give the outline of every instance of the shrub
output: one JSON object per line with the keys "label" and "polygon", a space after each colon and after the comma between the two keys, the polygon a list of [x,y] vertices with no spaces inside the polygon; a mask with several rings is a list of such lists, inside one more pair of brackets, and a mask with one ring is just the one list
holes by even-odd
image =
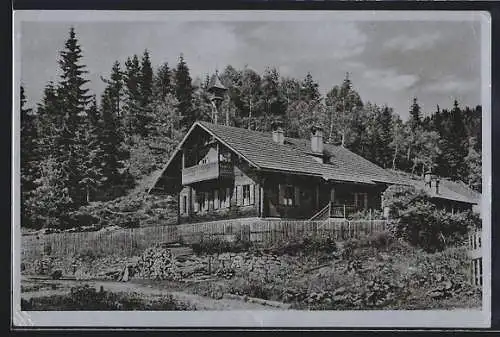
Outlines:
{"label": "shrub", "polygon": [[21,306],[22,310],[194,310],[195,308],[183,303],[178,302],[171,296],[163,296],[160,298],[152,300],[146,300],[137,294],[115,293],[106,291],[102,288],[98,291],[94,288],[88,285],[72,287],[70,293],[66,295],[59,295],[36,298],[32,298],[28,300],[21,299]]}
{"label": "shrub", "polygon": [[392,233],[398,238],[402,238],[414,246],[420,247],[429,252],[441,251],[447,246],[456,244],[463,240],[468,230],[480,227],[481,223],[479,216],[470,211],[452,214],[443,210],[439,210],[428,195],[422,191],[417,191],[413,188],[397,186],[391,186],[384,194],[384,205],[390,208],[390,213],[391,221],[390,225]]}

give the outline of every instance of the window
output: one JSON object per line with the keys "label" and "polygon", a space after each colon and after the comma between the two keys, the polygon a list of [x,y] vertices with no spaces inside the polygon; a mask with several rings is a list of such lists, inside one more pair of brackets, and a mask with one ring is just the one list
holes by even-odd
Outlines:
{"label": "window", "polygon": [[198,196],[198,200],[199,208],[200,212],[203,212],[207,210],[208,209],[208,205],[207,201],[205,197],[205,193],[201,192]]}
{"label": "window", "polygon": [[295,195],[295,190],[294,186],[290,185],[280,185],[280,200],[282,205],[288,206],[292,206],[294,205]]}
{"label": "window", "polygon": [[368,207],[368,194],[366,193],[361,193],[358,192],[354,193],[354,205],[355,205],[357,209],[367,209]]}
{"label": "window", "polygon": [[183,214],[186,214],[187,212],[187,196],[183,196],[183,201],[182,210]]}
{"label": "window", "polygon": [[249,205],[251,204],[250,199],[250,185],[243,185],[243,205]]}

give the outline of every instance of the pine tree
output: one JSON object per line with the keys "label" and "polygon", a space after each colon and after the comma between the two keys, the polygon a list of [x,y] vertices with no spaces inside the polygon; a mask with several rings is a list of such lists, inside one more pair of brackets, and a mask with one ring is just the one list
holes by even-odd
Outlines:
{"label": "pine tree", "polygon": [[150,112],[153,95],[153,72],[148,51],[145,49],[141,62],[139,76],[139,103],[134,120],[134,133],[135,133],[143,137],[147,137],[148,125],[150,122]]}
{"label": "pine tree", "polygon": [[101,129],[99,136],[100,140],[100,160],[102,168],[102,174],[103,178],[102,189],[105,195],[109,197],[117,196],[123,192],[122,180],[123,176],[122,172],[123,166],[123,161],[127,159],[129,154],[123,145],[124,138],[120,130],[120,124],[118,120],[119,117],[116,112],[116,97],[113,83],[110,83],[105,89],[101,99],[100,127]]}
{"label": "pine tree", "polygon": [[161,65],[157,71],[156,75],[154,79],[154,84],[153,88],[155,97],[160,99],[164,99],[169,93],[173,93],[172,74],[167,62]]}
{"label": "pine tree", "polygon": [[64,219],[75,206],[74,200],[70,194],[70,189],[68,185],[67,173],[65,172],[64,163],[61,163],[52,157],[50,157],[40,162],[40,177],[37,181],[37,188],[33,193],[33,197],[28,200],[28,207],[32,212],[32,223],[34,228],[49,227],[60,227],[65,226]]}
{"label": "pine tree", "polygon": [[481,154],[476,149],[476,140],[474,137],[470,137],[468,144],[468,153],[464,160],[467,165],[467,170],[468,170],[466,179],[463,179],[470,187],[479,192],[483,191],[482,190],[482,161]]}
{"label": "pine tree", "polygon": [[62,120],[61,131],[56,135],[55,144],[57,151],[55,158],[59,165],[65,179],[64,182],[68,189],[68,194],[75,206],[85,203],[85,191],[82,185],[84,177],[81,169],[82,163],[86,161],[84,148],[86,147],[85,140],[86,124],[85,126],[86,111],[90,98],[88,94],[88,89],[82,87],[89,81],[83,78],[83,75],[87,73],[85,66],[80,64],[82,53],[73,28],[71,27],[69,37],[65,44],[65,49],[60,53],[61,57],[59,61],[62,71],[61,80],[57,89],[58,93],[58,98],[63,116]]}
{"label": "pine tree", "polygon": [[24,226],[32,227],[33,224],[32,211],[29,206],[29,201],[36,187],[36,181],[39,177],[39,157],[37,139],[38,137],[35,117],[31,109],[26,107],[26,99],[23,85],[20,88],[20,110],[21,128],[20,133],[21,147],[20,164],[21,186],[21,225]]}
{"label": "pine tree", "polygon": [[421,116],[421,109],[419,105],[416,97],[414,97],[409,113],[410,117],[406,125],[409,130],[408,134],[409,136],[405,163],[406,169],[412,168],[412,172],[415,166],[414,165],[415,161],[413,160],[415,155],[414,150],[415,144],[418,140],[419,135],[423,130]]}
{"label": "pine tree", "polygon": [[61,112],[60,104],[55,85],[53,82],[49,82],[44,89],[44,95],[41,103],[38,104],[37,109],[37,123],[38,135],[39,153],[41,158],[47,158],[52,155],[55,144],[55,139],[56,135],[61,128],[63,115]]}
{"label": "pine tree", "polygon": [[451,119],[452,125],[451,134],[453,136],[448,139],[448,146],[451,151],[448,155],[448,158],[451,162],[451,168],[450,176],[455,179],[461,179],[466,180],[467,174],[467,169],[465,161],[468,151],[468,142],[463,113],[459,106],[458,101],[454,100],[454,106],[451,112]]}
{"label": "pine tree", "polygon": [[307,102],[316,100],[320,98],[319,86],[318,83],[313,80],[312,75],[308,72],[301,85],[301,91],[300,89],[301,99]]}
{"label": "pine tree", "polygon": [[411,130],[414,130],[420,126],[421,126],[422,120],[421,113],[421,109],[419,105],[416,97],[413,97],[413,102],[410,109],[410,116],[409,123]]}
{"label": "pine tree", "polygon": [[124,109],[125,113],[123,120],[126,140],[130,142],[133,135],[137,134],[137,117],[140,112],[142,98],[141,97],[141,90],[140,86],[141,76],[141,69],[139,59],[137,55],[133,55],[133,58],[127,58],[125,65],[125,73],[124,77],[125,87],[125,105]]}
{"label": "pine tree", "polygon": [[393,114],[392,109],[387,106],[383,106],[382,113],[378,115],[377,122],[379,129],[379,142],[380,162],[379,162],[382,167],[387,168],[391,166],[392,152],[390,148],[390,143],[392,142],[393,128]]}
{"label": "pine tree", "polygon": [[141,100],[141,105],[144,107],[151,103],[152,98],[153,94],[153,72],[150,59],[149,52],[145,49],[141,62],[140,82]]}
{"label": "pine tree", "polygon": [[180,116],[180,127],[187,129],[197,120],[196,116],[192,106],[193,94],[192,80],[189,73],[189,69],[186,63],[182,54],[181,54],[174,74],[175,80],[175,96],[178,102],[178,108]]}
{"label": "pine tree", "polygon": [[84,150],[86,153],[86,159],[81,168],[84,174],[84,178],[82,181],[86,194],[86,202],[92,201],[99,195],[99,191],[103,184],[105,179],[103,172],[105,168],[101,159],[104,158],[105,154],[102,148],[102,126],[100,122],[100,117],[95,97],[93,97],[91,104],[87,112],[87,129],[86,138],[87,146]]}

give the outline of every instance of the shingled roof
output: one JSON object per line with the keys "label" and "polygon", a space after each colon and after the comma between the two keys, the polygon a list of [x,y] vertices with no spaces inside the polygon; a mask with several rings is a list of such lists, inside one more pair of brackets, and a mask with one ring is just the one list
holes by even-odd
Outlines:
{"label": "shingled roof", "polygon": [[407,173],[398,171],[393,173],[396,175],[408,185],[412,185],[416,188],[427,192],[431,197],[450,200],[472,204],[479,204],[481,200],[481,193],[475,191],[464,183],[459,181],[453,181],[439,176],[439,193],[426,186],[424,180],[413,177]]}
{"label": "shingled roof", "polygon": [[383,183],[413,186],[426,191],[433,197],[458,201],[475,204],[479,203],[481,195],[462,183],[440,178],[439,194],[427,189],[422,179],[415,179],[404,173],[384,169],[375,164],[343,147],[324,143],[324,157],[329,159],[324,163],[315,160],[311,151],[311,140],[286,137],[283,145],[275,143],[270,134],[246,129],[213,124],[199,121],[192,126],[154,183],[153,187],[180,151],[184,142],[195,128],[201,128],[210,134],[258,169],[276,171],[321,177],[326,180],[371,184]]}

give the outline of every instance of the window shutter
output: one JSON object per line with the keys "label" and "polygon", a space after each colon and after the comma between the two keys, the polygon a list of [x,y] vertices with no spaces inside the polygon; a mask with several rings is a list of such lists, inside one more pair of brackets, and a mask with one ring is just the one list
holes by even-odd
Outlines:
{"label": "window shutter", "polygon": [[295,206],[299,206],[300,204],[300,190],[298,186],[295,186],[294,189],[294,199],[295,197],[294,204]]}
{"label": "window shutter", "polygon": [[226,198],[225,203],[226,201],[226,207],[229,207],[230,206],[230,202],[231,198],[230,193],[231,192],[230,188],[227,188],[226,193]]}
{"label": "window shutter", "polygon": [[184,213],[184,206],[183,202],[184,196],[181,195],[179,199],[180,199],[179,202],[179,213],[182,214]]}
{"label": "window shutter", "polygon": [[281,184],[279,184],[279,204],[283,205],[284,203],[284,198],[285,186]]}
{"label": "window shutter", "polygon": [[254,204],[255,196],[255,184],[251,184],[250,187],[250,204],[252,205]]}

